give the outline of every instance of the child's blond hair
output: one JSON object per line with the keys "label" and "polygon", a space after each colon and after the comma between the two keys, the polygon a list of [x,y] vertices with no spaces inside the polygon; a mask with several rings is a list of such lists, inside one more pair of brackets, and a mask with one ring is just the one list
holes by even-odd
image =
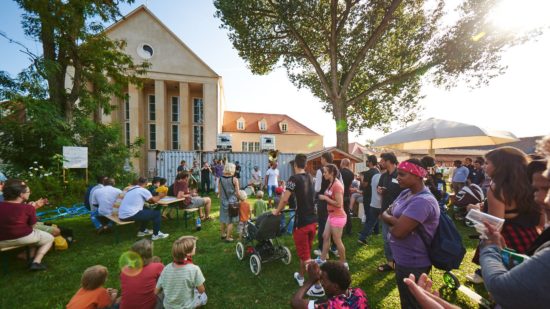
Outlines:
{"label": "child's blond hair", "polygon": [[247,198],[248,197],[246,192],[244,190],[240,190],[238,193],[238,196],[241,201],[245,201]]}
{"label": "child's blond hair", "polygon": [[196,242],[197,238],[193,236],[182,236],[173,243],[172,252],[172,256],[174,260],[179,261],[183,260],[193,253],[194,248],[195,250]]}
{"label": "child's blond hair", "polygon": [[81,287],[85,290],[94,290],[104,285],[107,279],[108,271],[106,267],[102,265],[96,265],[90,267],[85,270],[81,278]]}
{"label": "child's blond hair", "polygon": [[262,199],[264,195],[264,192],[260,190],[259,189],[256,193],[256,197],[259,199]]}

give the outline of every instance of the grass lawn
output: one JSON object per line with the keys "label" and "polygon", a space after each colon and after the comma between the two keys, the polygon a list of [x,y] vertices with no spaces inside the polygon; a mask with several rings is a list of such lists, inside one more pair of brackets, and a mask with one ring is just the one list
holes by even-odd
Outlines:
{"label": "grass lawn", "polygon": [[[155,241],[154,254],[160,256],[165,265],[171,261],[171,245],[179,236],[192,234],[199,237],[194,263],[200,266],[206,279],[205,285],[209,299],[206,308],[287,308],[290,300],[297,287],[292,275],[298,269],[298,263],[293,242],[291,236],[282,236],[281,241],[290,248],[293,255],[291,265],[285,265],[278,260],[262,265],[262,270],[259,276],[254,276],[249,269],[248,259],[238,261],[235,254],[235,244],[224,243],[220,241],[218,216],[219,200],[213,196],[213,221],[204,223],[201,231],[196,232],[190,219],[190,226],[185,230],[181,216],[179,221],[174,220],[164,221],[161,230],[170,234],[170,238]],[[13,253],[9,255],[9,273],[0,277],[0,289],[1,293],[0,308],[63,308],[79,287],[81,274],[89,266],[99,264],[106,266],[110,272],[106,287],[120,288],[119,276],[120,270],[118,262],[119,258],[136,240],[137,225],[128,225],[119,227],[120,242],[115,244],[114,233],[97,236],[88,218],[80,217],[58,221],[59,225],[73,229],[77,242],[66,251],[50,252],[43,261],[50,267],[47,271],[34,273],[27,271],[24,262],[16,259]],[[356,243],[356,233],[360,228],[359,219],[354,219],[354,235],[344,239],[348,255],[348,260],[353,277],[353,286],[358,286],[366,291],[371,308],[399,308],[399,299],[394,274],[381,274],[376,271],[376,266],[384,262],[381,235],[369,238],[369,246],[361,246]],[[460,269],[454,272],[463,284],[466,274],[473,272],[476,267],[471,261],[477,241],[466,238],[474,231],[459,224],[468,252]],[[462,293],[440,289],[441,296],[463,308],[477,308],[478,306],[467,299]],[[437,288],[441,288],[443,271],[433,270],[431,276]],[[474,288],[484,296],[488,296],[481,284]]]}

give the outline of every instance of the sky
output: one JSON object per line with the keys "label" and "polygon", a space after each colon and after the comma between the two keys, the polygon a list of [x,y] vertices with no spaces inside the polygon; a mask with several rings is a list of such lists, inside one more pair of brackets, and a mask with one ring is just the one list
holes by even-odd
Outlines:
{"label": "sky", "polygon": [[[336,145],[336,126],[331,115],[322,111],[322,103],[306,89],[298,90],[289,80],[284,69],[277,69],[265,76],[253,75],[230,42],[226,31],[220,28],[221,22],[214,17],[215,9],[211,0],[136,0],[134,4],[121,6],[121,13],[126,14],[140,5],[144,4],[218,74],[223,77],[226,110],[254,112],[287,114],[323,136],[325,146]],[[550,112],[549,80],[546,76],[550,69],[550,30],[535,40],[508,50],[503,54],[502,61],[508,67],[505,74],[492,79],[488,86],[473,89],[463,84],[448,90],[437,88],[427,82],[423,85],[422,93],[425,97],[420,101],[421,109],[417,121],[432,117],[472,124],[494,130],[507,130],[519,137],[550,134],[550,126],[546,126]],[[550,10],[550,0],[501,0],[513,4],[495,10],[495,22],[503,26],[529,26]],[[33,52],[40,54],[40,43],[25,37],[21,25],[22,10],[12,1],[2,0],[0,14],[0,31],[11,38],[22,43]],[[0,69],[14,75],[29,64],[28,58],[20,51],[20,47],[0,36]],[[361,135],[350,131],[349,140],[363,144],[368,140],[374,140],[384,135],[382,131],[366,130]],[[451,5],[458,0],[451,0]],[[538,9],[532,10],[534,4]]]}

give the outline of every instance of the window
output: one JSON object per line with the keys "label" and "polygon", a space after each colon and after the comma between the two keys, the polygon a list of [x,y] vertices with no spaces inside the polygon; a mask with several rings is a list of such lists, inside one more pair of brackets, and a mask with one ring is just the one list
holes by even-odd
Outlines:
{"label": "window", "polygon": [[171,120],[172,118],[172,122],[178,122],[179,120],[179,97],[172,97],[171,109],[172,115]]}
{"label": "window", "polygon": [[267,126],[266,123],[266,121],[265,120],[261,120],[259,123],[259,128],[261,131],[265,131]]}
{"label": "window", "polygon": [[156,119],[155,102],[155,96],[153,95],[149,95],[149,120],[151,121],[155,121]]}
{"label": "window", "polygon": [[127,121],[131,120],[130,119],[130,106],[129,97],[127,93],[124,100],[124,119]]}
{"label": "window", "polygon": [[281,131],[283,132],[287,132],[288,127],[287,123],[281,123]]}
{"label": "window", "polygon": [[258,142],[247,142],[243,141],[242,144],[242,151],[245,152],[259,152],[260,150],[260,143]]}
{"label": "window", "polygon": [[172,149],[177,150],[179,149],[179,126],[177,125],[172,125]]}
{"label": "window", "polygon": [[125,142],[126,146],[130,147],[130,124],[131,123],[127,122],[125,124]]}
{"label": "window", "polygon": [[154,124],[149,124],[149,148],[152,149],[156,149],[156,125]]}
{"label": "window", "polygon": [[200,126],[196,125],[194,126],[193,127],[193,136],[194,146],[194,150],[198,151],[203,149],[203,126]]}
{"label": "window", "polygon": [[240,130],[244,130],[244,121],[238,121],[237,124],[237,129]]}
{"label": "window", "polygon": [[202,124],[203,122],[203,100],[200,98],[194,98],[193,103],[193,120],[194,124]]}

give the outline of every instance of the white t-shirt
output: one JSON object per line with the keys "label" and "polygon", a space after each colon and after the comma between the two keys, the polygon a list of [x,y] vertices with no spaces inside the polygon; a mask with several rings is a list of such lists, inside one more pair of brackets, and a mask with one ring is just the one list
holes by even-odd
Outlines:
{"label": "white t-shirt", "polygon": [[92,199],[94,191],[100,188],[103,188],[103,185],[101,184],[97,184],[90,190],[89,203],[90,203],[91,211],[95,211],[97,208],[94,204]]}
{"label": "white t-shirt", "polygon": [[119,189],[109,185],[101,188],[97,189],[93,192],[92,199],[93,204],[98,205],[98,211],[100,215],[104,216],[111,215],[113,206],[118,196],[122,191]]}
{"label": "white t-shirt", "polygon": [[153,197],[150,191],[146,189],[139,186],[134,186],[128,190],[123,199],[120,206],[119,211],[119,218],[122,219],[128,218],[134,215],[143,209],[144,203]]}
{"label": "white t-shirt", "polygon": [[381,207],[381,196],[377,191],[377,187],[379,182],[380,176],[381,178],[382,173],[378,173],[374,175],[373,176],[371,180],[371,187],[372,193],[371,198],[371,202],[370,206],[374,208],[380,209]]}
{"label": "white t-shirt", "polygon": [[256,170],[252,171],[252,182],[255,183],[259,183],[261,180],[261,172],[259,171],[254,171]]}
{"label": "white t-shirt", "polygon": [[268,186],[277,186],[278,184],[279,171],[280,170],[276,169],[269,168],[266,173],[266,177],[268,177]]}

